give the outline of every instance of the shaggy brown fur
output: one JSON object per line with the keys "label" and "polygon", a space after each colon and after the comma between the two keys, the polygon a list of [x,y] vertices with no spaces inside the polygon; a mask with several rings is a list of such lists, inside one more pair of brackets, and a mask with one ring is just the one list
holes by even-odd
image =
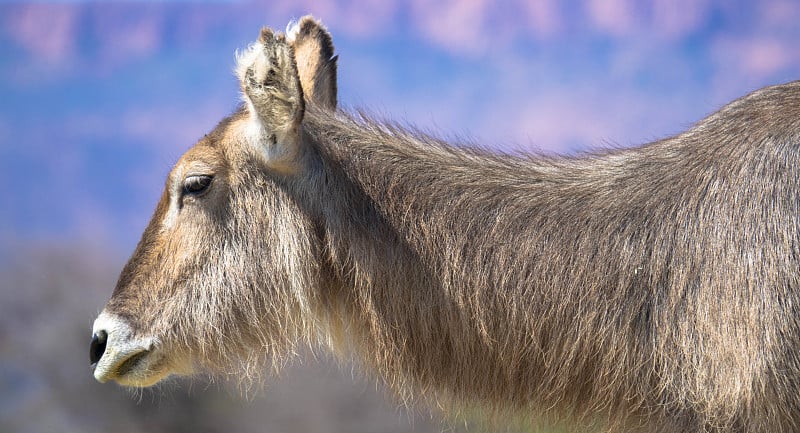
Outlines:
{"label": "shaggy brown fur", "polygon": [[[734,102],[682,134],[634,149],[608,151],[574,157],[506,156],[449,144],[404,128],[335,110],[335,66],[329,34],[316,22],[306,17],[288,40],[265,29],[260,42],[240,57],[239,72],[248,104],[190,149],[173,170],[158,208],[105,310],[129,324],[136,338],[154,338],[152,370],[164,377],[186,363],[220,372],[255,372],[266,357],[278,363],[301,341],[327,344],[341,354],[354,354],[401,393],[496,408],[624,430],[708,432],[796,432],[800,418],[800,284],[797,279],[800,262],[800,81],[763,89]],[[214,177],[209,187],[197,194],[186,190],[187,177],[200,172]],[[124,382],[127,371],[135,371],[137,359],[108,377]],[[309,36],[320,49],[295,49]]]}

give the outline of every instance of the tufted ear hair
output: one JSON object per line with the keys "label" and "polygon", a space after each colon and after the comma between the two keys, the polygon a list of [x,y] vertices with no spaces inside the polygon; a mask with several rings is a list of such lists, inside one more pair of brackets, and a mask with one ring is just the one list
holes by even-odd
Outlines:
{"label": "tufted ear hair", "polygon": [[287,28],[287,40],[294,50],[301,85],[307,101],[312,102],[329,109],[335,109],[337,104],[337,60],[338,56],[334,55],[334,47],[331,35],[321,22],[309,15],[302,18],[297,22],[291,23]]}
{"label": "tufted ear hair", "polygon": [[236,70],[248,112],[247,140],[264,154],[269,165],[277,169],[289,170],[293,166],[300,151],[300,124],[303,118],[305,108],[304,97],[292,49],[282,34],[277,34],[265,27],[261,32],[259,40],[237,56],[237,65]]}

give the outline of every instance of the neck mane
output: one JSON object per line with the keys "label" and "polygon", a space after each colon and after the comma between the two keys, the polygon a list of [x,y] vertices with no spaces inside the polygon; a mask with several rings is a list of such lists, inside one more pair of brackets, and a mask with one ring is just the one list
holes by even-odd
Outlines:
{"label": "neck mane", "polygon": [[[635,405],[644,398],[632,383],[648,383],[632,373],[651,363],[652,308],[644,291],[663,280],[665,271],[651,265],[654,257],[652,233],[643,231],[642,219],[653,219],[658,199],[639,191],[640,181],[631,177],[628,165],[637,163],[635,156],[620,152],[585,158],[530,158],[495,155],[478,150],[454,147],[438,140],[391,126],[345,115],[314,112],[311,116],[311,132],[332,175],[347,180],[349,201],[339,204],[336,217],[325,215],[333,266],[347,298],[345,333],[359,343],[361,355],[390,381],[438,396],[443,393],[486,404],[556,407],[573,415],[583,413],[598,401],[610,405]],[[634,290],[642,290],[640,298],[630,299]],[[671,239],[654,239],[667,247]]]}

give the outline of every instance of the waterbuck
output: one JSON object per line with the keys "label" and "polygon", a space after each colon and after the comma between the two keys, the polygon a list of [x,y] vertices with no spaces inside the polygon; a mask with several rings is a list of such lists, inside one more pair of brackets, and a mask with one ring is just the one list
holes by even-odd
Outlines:
{"label": "waterbuck", "polygon": [[327,347],[344,357],[354,357],[403,395],[489,408],[623,431],[744,432],[787,432],[800,430],[800,132],[800,81],[763,89],[731,103],[682,134],[633,149],[608,150],[579,156],[510,156],[447,143],[407,128],[337,109],[336,60],[329,32],[308,16],[283,35],[263,28],[258,41],[238,56],[237,69],[245,104],[185,153],[172,170],[155,213],[94,327],[90,355],[96,379],[138,387],[151,386],[169,375],[205,371],[249,377],[285,361],[300,343]]}

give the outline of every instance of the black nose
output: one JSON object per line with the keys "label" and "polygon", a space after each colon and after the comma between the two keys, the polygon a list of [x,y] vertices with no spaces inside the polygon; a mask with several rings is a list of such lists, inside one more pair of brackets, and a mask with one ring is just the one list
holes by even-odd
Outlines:
{"label": "black nose", "polygon": [[107,336],[106,332],[101,330],[94,334],[93,334],[90,346],[90,362],[93,367],[100,359],[103,355],[105,351],[106,346]]}

